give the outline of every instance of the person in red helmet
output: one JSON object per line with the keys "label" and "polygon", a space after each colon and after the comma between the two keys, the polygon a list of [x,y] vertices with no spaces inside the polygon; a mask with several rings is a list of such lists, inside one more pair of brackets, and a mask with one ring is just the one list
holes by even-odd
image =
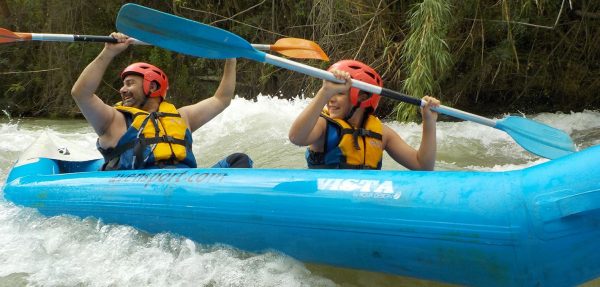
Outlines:
{"label": "person in red helmet", "polygon": [[[76,103],[99,137],[97,143],[98,149],[105,158],[104,170],[161,168],[198,167],[192,151],[192,133],[224,110],[230,103],[233,96],[236,82],[236,59],[227,59],[222,79],[218,88],[213,96],[194,104],[178,108],[166,100],[169,87],[168,77],[161,69],[151,64],[140,62],[132,64],[125,68],[120,75],[124,85],[120,88],[121,101],[113,106],[107,105],[95,93],[109,64],[112,60],[129,46],[133,40],[120,33],[112,33],[111,36],[118,40],[118,43],[107,43],[100,53],[83,71],[72,88],[71,93]],[[215,167],[252,167],[252,162],[246,154],[236,153],[219,162]]]}
{"label": "person in red helmet", "polygon": [[293,123],[289,132],[289,140],[293,143],[300,146],[308,146],[306,153],[307,164],[309,168],[366,169],[381,169],[383,151],[387,152],[395,161],[411,170],[434,170],[436,151],[436,129],[437,113],[430,108],[439,106],[440,102],[432,97],[426,96],[422,99],[428,103],[422,108],[423,126],[423,134],[420,147],[416,150],[410,146],[393,130],[384,124],[373,114],[379,103],[380,95],[365,92],[351,86],[351,79],[357,80],[382,87],[383,83],[379,74],[373,69],[364,63],[353,60],[342,60],[332,65],[328,70],[333,73],[335,77],[346,82],[340,84],[329,81],[323,81],[323,85],[309,104],[300,114]]}

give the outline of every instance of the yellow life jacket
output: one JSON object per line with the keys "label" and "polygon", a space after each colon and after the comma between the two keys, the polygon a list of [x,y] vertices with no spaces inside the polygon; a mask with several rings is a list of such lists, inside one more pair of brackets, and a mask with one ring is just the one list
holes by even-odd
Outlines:
{"label": "yellow life jacket", "polygon": [[327,120],[326,135],[324,152],[320,153],[308,149],[306,157],[309,168],[333,168],[356,169],[381,169],[383,150],[382,135],[383,125],[379,119],[372,115],[368,115],[362,128],[354,128],[344,120],[340,119],[332,119],[325,111],[320,115]]}
{"label": "yellow life jacket", "polygon": [[182,164],[188,167],[196,167],[196,162],[192,152],[192,139],[190,131],[174,105],[165,101],[162,101],[157,112],[148,112],[137,108],[122,106],[120,102],[115,105],[116,109],[126,115],[126,119],[131,122],[126,132],[121,138],[115,148],[105,150],[98,148],[104,156],[107,164],[118,157],[118,162],[113,163],[109,169],[135,169],[160,167],[159,165],[177,166]]}

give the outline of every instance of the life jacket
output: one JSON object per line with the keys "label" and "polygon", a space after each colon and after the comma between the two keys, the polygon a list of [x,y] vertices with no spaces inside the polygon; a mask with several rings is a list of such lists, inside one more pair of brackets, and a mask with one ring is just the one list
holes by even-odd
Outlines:
{"label": "life jacket", "polygon": [[196,161],[192,151],[192,139],[191,132],[175,107],[168,102],[162,101],[157,112],[147,112],[137,108],[121,106],[121,101],[114,106],[118,111],[124,114],[128,128],[124,135],[120,139],[114,148],[102,149],[97,142],[98,149],[105,158],[103,170],[159,168],[170,167],[188,167],[193,168],[197,167]]}
{"label": "life jacket", "polygon": [[382,137],[383,125],[379,119],[372,115],[368,115],[361,128],[354,128],[344,120],[340,119],[332,119],[325,111],[320,115],[327,121],[326,130],[326,136],[324,146],[324,152],[317,152],[307,149],[306,156],[307,163],[309,168],[346,169],[381,169],[383,149]]}

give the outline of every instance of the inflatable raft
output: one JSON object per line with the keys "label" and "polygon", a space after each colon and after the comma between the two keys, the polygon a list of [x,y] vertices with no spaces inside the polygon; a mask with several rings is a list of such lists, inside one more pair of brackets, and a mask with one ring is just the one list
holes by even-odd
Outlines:
{"label": "inflatable raft", "polygon": [[98,172],[101,160],[77,156],[84,151],[50,143],[58,139],[45,136],[24,153],[9,174],[3,196],[18,205],[35,208],[47,216],[67,214],[83,217],[94,216],[108,223],[129,225],[151,233],[170,232],[185,236],[201,243],[224,243],[248,251],[277,250],[303,261],[396,274],[460,284],[484,286],[572,286],[600,277],[600,145],[523,170],[501,172],[448,172],[309,170],[261,169],[193,169],[137,170]]}

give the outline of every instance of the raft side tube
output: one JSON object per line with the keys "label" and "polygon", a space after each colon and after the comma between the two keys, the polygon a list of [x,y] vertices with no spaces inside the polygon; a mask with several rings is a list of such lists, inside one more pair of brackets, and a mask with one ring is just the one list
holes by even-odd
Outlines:
{"label": "raft side tube", "polygon": [[195,169],[89,172],[67,174],[21,175],[5,185],[5,197],[15,203],[36,208],[46,215],[70,214],[83,217],[95,216],[107,223],[127,224],[152,233],[173,232],[203,243],[224,243],[249,251],[277,250],[304,261],[383,272],[467,285],[490,286],[573,286],[600,276],[600,257],[597,191],[600,187],[597,171],[600,148],[596,147],[527,169],[507,172],[443,172],[311,170],[225,169]]}

